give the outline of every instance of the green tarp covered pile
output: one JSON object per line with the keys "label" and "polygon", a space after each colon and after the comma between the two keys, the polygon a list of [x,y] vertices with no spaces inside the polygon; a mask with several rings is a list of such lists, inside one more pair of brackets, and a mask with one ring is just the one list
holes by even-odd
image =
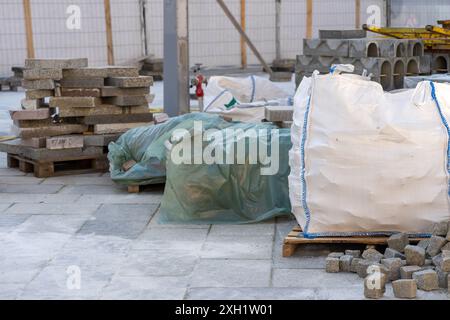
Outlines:
{"label": "green tarp covered pile", "polygon": [[[166,182],[164,194],[160,210],[161,222],[180,223],[246,223],[255,222],[290,213],[290,205],[288,187],[288,177],[289,173],[288,154],[291,145],[289,129],[279,129],[271,123],[253,123],[229,122],[217,115],[202,113],[193,113],[169,119],[166,123],[130,130],[120,137],[117,142],[110,144],[108,157],[111,164],[111,177],[116,183],[145,185]],[[129,160],[133,160],[137,163],[127,171],[122,170],[122,165]]]}

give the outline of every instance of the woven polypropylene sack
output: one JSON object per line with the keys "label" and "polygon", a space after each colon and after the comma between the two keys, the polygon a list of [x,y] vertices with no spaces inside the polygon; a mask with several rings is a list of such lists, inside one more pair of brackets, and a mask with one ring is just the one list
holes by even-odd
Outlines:
{"label": "woven polypropylene sack", "polygon": [[294,123],[291,129],[293,147],[290,151],[289,193],[293,212],[307,237],[389,234],[395,232],[404,232],[427,235],[433,223],[450,219],[449,194],[449,135],[448,120],[450,116],[450,85],[427,82],[418,83],[417,88],[394,93],[384,92],[379,84],[357,75],[341,74],[327,74],[305,78],[300,85],[294,99]]}

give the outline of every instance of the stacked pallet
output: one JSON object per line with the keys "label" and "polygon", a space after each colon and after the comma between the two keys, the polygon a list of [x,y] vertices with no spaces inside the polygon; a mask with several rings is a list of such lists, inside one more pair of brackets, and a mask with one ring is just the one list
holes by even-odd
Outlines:
{"label": "stacked pallet", "polygon": [[298,55],[296,65],[296,81],[298,85],[304,76],[310,76],[315,69],[322,73],[328,73],[333,64],[351,64],[355,66],[355,74],[361,74],[366,71],[367,75],[371,75],[373,80],[381,84],[384,90],[403,89],[405,76],[413,76],[444,72],[448,71],[448,64],[445,55],[428,55],[424,53],[424,46],[422,41],[417,39],[406,40],[400,39],[374,38],[368,38],[346,39],[346,31],[335,31],[320,34],[327,38],[313,39],[304,39],[303,46],[303,55]]}
{"label": "stacked pallet", "polygon": [[54,174],[107,169],[107,145],[129,129],[149,124],[152,120],[152,115],[149,111],[148,105],[153,99],[149,89],[152,84],[152,77],[140,76],[137,68],[112,66],[89,68],[87,59],[27,59],[25,64],[23,85],[26,97],[22,101],[22,110],[9,112],[13,121],[12,132],[21,139],[0,143],[0,151],[8,152],[8,164],[27,172],[33,171],[37,177],[46,177]]}
{"label": "stacked pallet", "polygon": [[6,87],[8,87],[9,91],[17,91],[18,87],[22,86],[21,85],[22,80],[23,76],[23,67],[15,66],[14,65],[11,69],[14,74],[13,76],[9,77],[4,77],[0,78],[0,91],[1,91]]}
{"label": "stacked pallet", "polygon": [[141,60],[141,64],[142,66],[140,72],[141,75],[151,76],[155,79],[153,80],[159,81],[163,79],[163,59],[161,59],[150,57],[145,57],[147,58]]}

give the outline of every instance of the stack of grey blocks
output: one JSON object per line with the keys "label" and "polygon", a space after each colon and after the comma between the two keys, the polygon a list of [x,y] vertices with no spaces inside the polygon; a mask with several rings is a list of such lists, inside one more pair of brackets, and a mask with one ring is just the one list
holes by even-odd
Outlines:
{"label": "stack of grey blocks", "polygon": [[[371,79],[381,84],[385,91],[404,88],[404,76],[428,75],[434,73],[448,73],[450,60],[448,54],[424,54],[424,43],[418,39],[367,38],[358,30],[342,30],[321,30],[319,39],[304,39],[303,46],[303,55],[298,55],[296,63],[296,81],[298,86],[304,76],[310,76],[316,70],[323,74],[328,73],[333,64],[351,64],[355,66],[354,74],[361,74],[366,70]],[[344,37],[352,37],[351,39]]]}

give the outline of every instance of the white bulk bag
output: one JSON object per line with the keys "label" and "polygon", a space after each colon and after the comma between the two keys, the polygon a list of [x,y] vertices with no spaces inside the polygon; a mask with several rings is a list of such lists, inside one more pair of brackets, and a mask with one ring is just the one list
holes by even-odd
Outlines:
{"label": "white bulk bag", "polygon": [[230,117],[234,120],[248,122],[259,122],[265,118],[265,105],[286,105],[289,98],[288,94],[273,83],[265,78],[252,75],[244,78],[219,76],[214,76],[209,79],[208,84],[205,90],[204,103],[204,112],[217,113]]}
{"label": "white bulk bag", "polygon": [[294,98],[294,121],[291,131],[293,145],[289,155],[291,170],[289,178],[289,189],[292,209],[306,237],[366,235],[381,235],[396,232],[407,232],[411,234],[423,234],[429,232],[431,225],[450,218],[449,195],[449,149],[450,85],[425,81],[418,84],[416,88],[394,93],[384,92],[379,84],[357,75],[345,74],[314,75],[310,78],[303,78]]}

